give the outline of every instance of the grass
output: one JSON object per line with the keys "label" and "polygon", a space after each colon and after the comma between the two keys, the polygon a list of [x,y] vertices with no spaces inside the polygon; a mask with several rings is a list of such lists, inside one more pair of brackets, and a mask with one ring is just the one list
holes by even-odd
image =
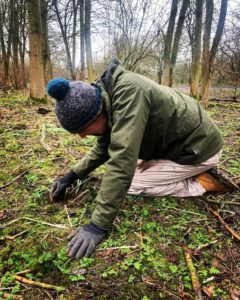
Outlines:
{"label": "grass", "polygon": [[[65,291],[48,291],[52,299],[182,299],[183,292],[194,296],[190,274],[185,261],[183,249],[184,244],[193,250],[202,245],[217,240],[215,244],[201,250],[193,259],[201,285],[213,289],[213,299],[230,299],[230,290],[240,286],[239,244],[206,208],[206,199],[221,203],[210,205],[215,209],[219,209],[229,226],[239,234],[240,207],[228,202],[239,202],[239,193],[209,196],[191,199],[178,199],[171,197],[152,198],[133,197],[127,196],[123,207],[115,221],[115,226],[108,240],[101,244],[92,257],[77,261],[69,259],[66,255],[67,236],[71,231],[64,205],[67,205],[68,213],[74,228],[88,222],[95,205],[93,201],[99,189],[104,167],[100,167],[86,182],[78,182],[68,193],[68,201],[60,203],[50,203],[48,197],[49,188],[54,178],[62,175],[86,153],[94,143],[94,137],[83,140],[62,130],[56,121],[52,103],[45,106],[52,111],[45,115],[38,114],[39,105],[34,104],[20,94],[12,94],[0,99],[1,110],[0,187],[10,182],[27,169],[29,171],[5,188],[0,190],[0,274],[1,278],[0,299],[5,291],[12,294],[21,295],[26,299],[45,299],[46,291],[36,287],[23,285],[15,281],[13,274],[27,270],[22,276],[34,280],[65,287]],[[209,112],[219,127],[225,140],[221,166],[236,176],[240,175],[239,164],[239,115],[240,107],[239,103],[223,104],[212,102]],[[46,130],[45,142],[52,149],[49,153],[40,142],[43,123]],[[65,225],[65,229],[49,226],[42,222]],[[87,190],[81,199],[71,202],[75,197]],[[14,220],[9,226],[3,226]]]}

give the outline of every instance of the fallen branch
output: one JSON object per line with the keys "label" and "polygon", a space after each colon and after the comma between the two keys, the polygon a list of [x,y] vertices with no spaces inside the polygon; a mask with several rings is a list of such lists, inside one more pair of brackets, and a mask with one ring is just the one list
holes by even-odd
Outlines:
{"label": "fallen branch", "polygon": [[56,291],[60,291],[65,290],[65,288],[60,286],[56,286],[49,284],[44,283],[27,279],[18,275],[14,275],[14,277],[17,281],[31,285],[36,286],[47,289],[51,289]]}
{"label": "fallen branch", "polygon": [[95,251],[101,251],[114,250],[129,249],[138,249],[139,247],[135,245],[136,246],[121,246],[117,247],[103,248],[98,249]]}
{"label": "fallen branch", "polygon": [[194,251],[195,254],[197,254],[203,249],[209,247],[209,246],[214,244],[218,242],[218,240],[214,240],[214,241],[201,245],[197,247]]}
{"label": "fallen branch", "polygon": [[6,239],[13,240],[21,235],[22,235],[30,230],[27,230],[29,229],[25,230],[13,236],[11,236],[7,235],[6,238]]}
{"label": "fallen branch", "polygon": [[64,205],[64,208],[66,212],[69,224],[72,229],[73,227],[70,217],[68,213],[68,210],[66,205]]}
{"label": "fallen branch", "polygon": [[90,191],[88,189],[84,191],[79,195],[68,203],[72,204],[76,201],[81,198]]}
{"label": "fallen branch", "polygon": [[3,297],[9,299],[19,300],[23,300],[25,299],[21,296],[11,294],[7,293],[3,293]]}
{"label": "fallen branch", "polygon": [[207,206],[207,209],[215,215],[225,227],[236,239],[240,241],[240,236],[231,229],[226,223],[223,219],[218,212],[215,211],[211,208]]}
{"label": "fallen branch", "polygon": [[185,257],[187,264],[188,267],[190,272],[192,283],[193,289],[195,293],[196,297],[196,300],[202,300],[204,299],[201,292],[201,288],[197,275],[196,270],[193,263],[191,256],[187,247],[184,247],[184,251]]}
{"label": "fallen branch", "polygon": [[65,225],[61,224],[54,224],[46,222],[33,219],[32,219],[28,217],[20,217],[18,218],[13,220],[5,224],[1,225],[0,226],[1,229],[3,229],[16,222],[20,220],[27,220],[33,222],[39,223],[45,225],[58,228],[63,229],[68,229],[70,228]]}
{"label": "fallen branch", "polygon": [[25,274],[33,271],[30,269],[25,269],[25,270],[15,273],[15,275],[18,275]]}
{"label": "fallen branch", "polygon": [[221,201],[210,199],[203,199],[206,201],[210,203],[218,204],[222,204],[233,205],[240,206],[240,202],[223,201]]}
{"label": "fallen branch", "polygon": [[6,185],[0,186],[0,190],[6,188],[7,187],[16,181],[27,173],[32,169],[34,168],[32,167],[28,169],[23,172],[16,177],[11,181],[10,182],[5,184]]}
{"label": "fallen branch", "polygon": [[46,133],[46,128],[44,123],[42,124],[41,137],[40,142],[42,145],[47,151],[48,152],[50,153],[52,149],[51,148],[45,141]]}

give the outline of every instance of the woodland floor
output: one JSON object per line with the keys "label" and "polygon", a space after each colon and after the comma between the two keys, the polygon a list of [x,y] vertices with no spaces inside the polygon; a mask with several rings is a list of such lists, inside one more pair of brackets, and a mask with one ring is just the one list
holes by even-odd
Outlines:
{"label": "woodland floor", "polygon": [[[115,227],[108,240],[101,244],[91,258],[86,258],[79,261],[69,260],[65,253],[67,237],[71,229],[88,221],[94,208],[94,198],[99,188],[104,167],[99,168],[87,181],[80,182],[68,191],[68,201],[57,203],[49,203],[48,192],[53,179],[65,173],[94,144],[94,137],[83,140],[62,130],[55,119],[53,105],[34,104],[22,94],[10,93],[0,95],[0,169],[0,278],[0,299],[14,299],[6,294],[15,294],[16,299],[38,300],[49,299],[138,299],[195,299],[190,272],[185,260],[184,247],[189,249],[201,285],[201,289],[204,299],[240,299],[240,243],[207,208],[207,205],[219,213],[233,230],[240,235],[240,193],[207,195],[199,198],[177,199],[172,197],[150,198],[133,197],[127,196],[124,205],[115,222]],[[225,142],[220,166],[236,176],[240,175],[239,161],[240,151],[240,103],[232,101],[227,95],[221,94],[214,97],[230,100],[210,102],[209,113],[219,126]],[[39,287],[17,281],[16,273],[25,278],[58,286],[57,290]],[[49,110],[47,114],[40,114],[39,106]],[[197,248],[208,244],[197,252]]]}

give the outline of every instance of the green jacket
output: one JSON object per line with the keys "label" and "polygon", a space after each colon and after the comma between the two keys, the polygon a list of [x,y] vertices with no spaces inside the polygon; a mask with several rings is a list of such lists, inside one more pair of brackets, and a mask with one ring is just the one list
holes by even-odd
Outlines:
{"label": "green jacket", "polygon": [[95,146],[72,170],[81,178],[82,178],[102,164],[106,162],[106,170],[102,182],[101,188],[96,198],[96,207],[92,215],[92,222],[101,227],[110,228],[129,188],[134,174],[138,157],[143,160],[158,159],[169,159],[180,164],[197,164],[207,160],[219,151],[222,146],[222,139],[218,130],[208,115],[202,108],[197,101],[168,87],[160,85],[145,77],[126,70],[120,66],[117,60],[113,60],[99,81],[95,83],[100,89],[108,117],[108,130],[103,136],[99,137]]}

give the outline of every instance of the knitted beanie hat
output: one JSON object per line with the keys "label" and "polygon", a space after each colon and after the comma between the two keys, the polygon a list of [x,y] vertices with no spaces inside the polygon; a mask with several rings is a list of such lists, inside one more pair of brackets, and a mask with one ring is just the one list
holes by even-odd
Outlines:
{"label": "knitted beanie hat", "polygon": [[63,128],[72,133],[77,133],[84,129],[98,117],[101,112],[102,108],[102,102],[100,94],[100,90],[96,87],[85,83],[80,81],[73,81],[71,82],[63,78],[55,78],[50,80],[48,84],[47,89],[48,94],[56,100],[55,111],[58,119]]}

